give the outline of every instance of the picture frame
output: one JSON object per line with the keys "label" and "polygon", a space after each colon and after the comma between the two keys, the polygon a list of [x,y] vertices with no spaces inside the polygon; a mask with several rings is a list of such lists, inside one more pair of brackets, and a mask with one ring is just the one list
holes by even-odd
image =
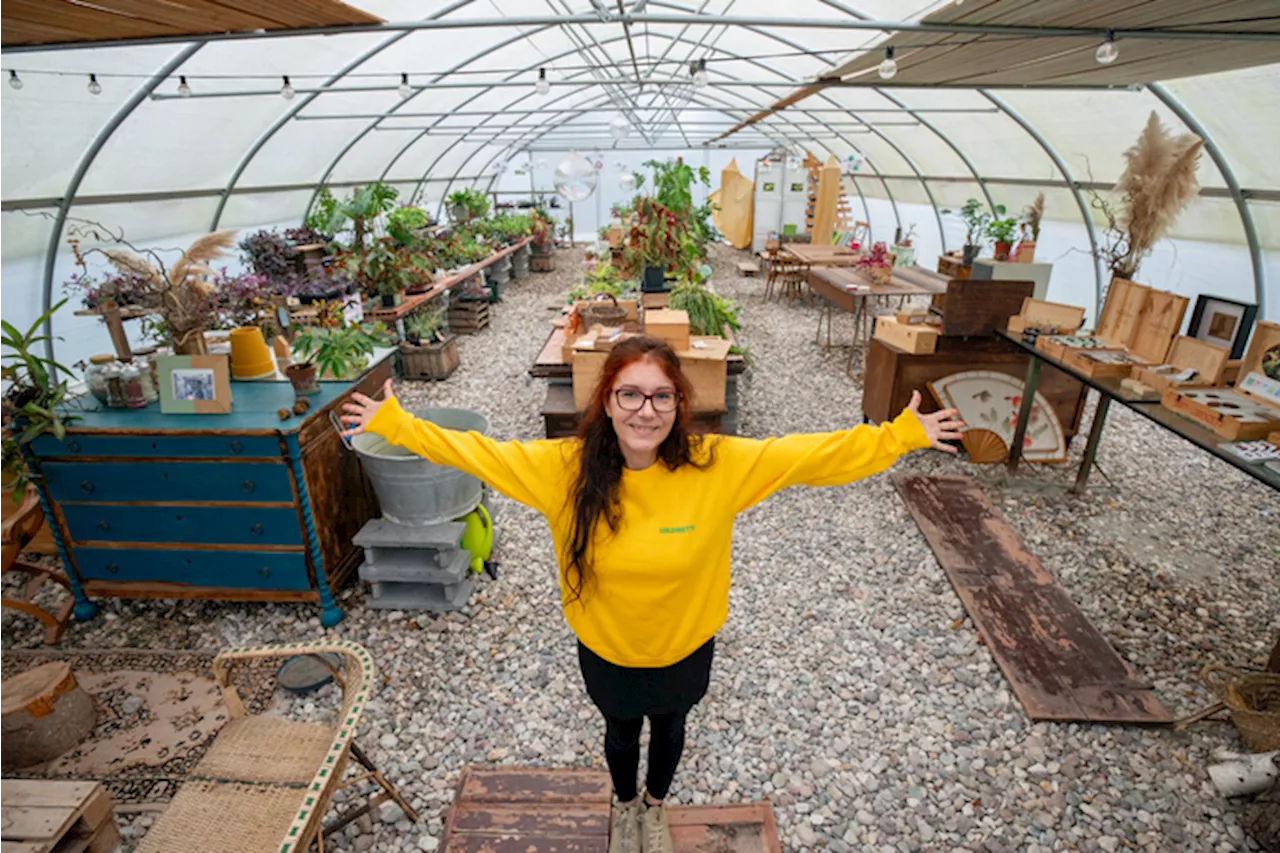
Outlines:
{"label": "picture frame", "polygon": [[1257,317],[1258,305],[1202,294],[1197,297],[1188,328],[1188,335],[1198,340],[1224,347],[1230,351],[1229,358],[1233,360],[1241,359]]}
{"label": "picture frame", "polygon": [[161,413],[167,414],[230,414],[232,407],[229,361],[227,355],[167,355],[156,358]]}

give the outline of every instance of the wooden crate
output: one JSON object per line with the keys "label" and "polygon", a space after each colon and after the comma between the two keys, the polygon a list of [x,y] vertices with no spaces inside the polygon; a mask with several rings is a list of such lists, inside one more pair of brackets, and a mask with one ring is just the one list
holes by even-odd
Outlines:
{"label": "wooden crate", "polygon": [[688,313],[682,310],[664,309],[650,309],[645,311],[643,328],[646,335],[664,340],[676,351],[689,350],[690,342],[690,334]]}
{"label": "wooden crate", "polygon": [[934,353],[940,332],[937,326],[913,323],[909,324],[900,322],[894,317],[885,315],[876,318],[874,337],[908,353],[915,354]]}
{"label": "wooden crate", "polygon": [[555,270],[555,254],[542,256],[544,255],[532,254],[530,261],[530,269],[535,272],[550,272]]}
{"label": "wooden crate", "polygon": [[692,388],[691,410],[698,413],[724,412],[726,407],[727,359],[730,347],[729,341],[716,337],[693,336],[688,350],[678,352],[682,371],[689,380]]}
{"label": "wooden crate", "polygon": [[972,280],[952,279],[947,285],[945,293],[935,294],[932,301],[942,312],[941,334],[951,336],[991,336],[999,329],[1007,328],[1010,317],[1017,314],[1026,298],[1032,296],[1034,281]]}
{"label": "wooden crate", "polygon": [[425,346],[417,346],[407,343],[401,343],[400,348],[402,363],[402,376],[407,379],[444,380],[455,371],[460,363],[455,336],[449,334],[444,342]]}
{"label": "wooden crate", "polygon": [[2,801],[3,847],[5,853],[60,853],[67,850],[82,853],[112,853],[120,842],[120,835],[112,814],[112,801],[101,784],[93,782],[5,779],[0,797]]}
{"label": "wooden crate", "polygon": [[948,255],[939,255],[936,270],[942,276],[955,279],[970,279],[972,272],[972,266],[963,264],[962,256]]}
{"label": "wooden crate", "polygon": [[641,292],[640,296],[641,306],[645,309],[664,309],[669,306],[670,291],[662,291],[660,292]]}
{"label": "wooden crate", "polygon": [[1092,379],[1111,377],[1129,377],[1135,366],[1145,367],[1150,365],[1123,350],[1082,350],[1067,350],[1062,359],[1063,364]]}
{"label": "wooden crate", "polygon": [[448,312],[448,329],[455,334],[474,334],[489,326],[489,302],[459,301],[451,303]]}
{"label": "wooden crate", "polygon": [[[1132,378],[1161,392],[1176,384],[1214,386],[1223,384],[1223,376],[1230,351],[1223,347],[1186,336],[1178,336],[1171,347],[1165,364],[1133,368]],[[1194,368],[1197,372],[1193,380],[1177,384],[1171,376],[1189,368]]]}

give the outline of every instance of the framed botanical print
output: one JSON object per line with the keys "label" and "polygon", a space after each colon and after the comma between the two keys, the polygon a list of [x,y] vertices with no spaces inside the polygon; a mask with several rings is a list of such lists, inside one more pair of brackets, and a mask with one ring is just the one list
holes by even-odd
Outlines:
{"label": "framed botanical print", "polygon": [[1221,346],[1229,350],[1231,359],[1241,359],[1257,315],[1258,306],[1214,296],[1200,295],[1197,299],[1188,328],[1188,334],[1195,339]]}

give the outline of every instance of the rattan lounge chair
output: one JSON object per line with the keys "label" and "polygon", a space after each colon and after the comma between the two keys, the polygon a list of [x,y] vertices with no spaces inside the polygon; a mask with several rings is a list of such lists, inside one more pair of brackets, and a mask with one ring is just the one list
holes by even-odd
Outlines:
{"label": "rattan lounge chair", "polygon": [[[323,834],[337,829],[389,799],[395,801],[412,821],[418,820],[413,811],[352,740],[374,684],[374,667],[368,652],[358,644],[339,640],[239,648],[218,655],[214,663],[215,676],[231,718],[137,849],[137,853],[177,853],[182,850],[214,853],[301,853],[315,841],[323,852]],[[343,658],[343,668],[334,675],[343,692],[343,707],[336,727],[247,714],[231,679],[232,668],[241,660],[335,653]],[[360,807],[350,808],[327,825],[321,824],[334,794],[342,787],[372,782],[382,789]],[[348,758],[355,758],[365,771],[343,781]]]}

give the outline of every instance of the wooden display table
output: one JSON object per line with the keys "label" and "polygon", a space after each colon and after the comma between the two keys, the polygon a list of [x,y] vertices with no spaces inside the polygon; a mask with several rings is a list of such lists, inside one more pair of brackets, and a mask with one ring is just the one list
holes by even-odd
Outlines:
{"label": "wooden display table", "polygon": [[1,838],[4,853],[112,853],[120,842],[120,835],[112,813],[112,802],[102,785],[95,782],[80,782],[7,779],[0,786]]}
{"label": "wooden display table", "polygon": [[832,244],[786,244],[781,251],[790,255],[800,262],[810,266],[822,266],[847,267],[855,265],[860,258],[860,254],[845,247]]}
{"label": "wooden display table", "polygon": [[373,396],[392,372],[391,356],[385,356],[354,382],[322,382],[307,415],[280,421],[277,410],[291,406],[296,398],[289,382],[233,382],[231,414],[165,415],[153,404],[142,410],[104,409],[91,397],[80,398],[79,419],[61,443],[48,434],[31,443],[40,499],[77,603],[77,619],[91,619],[98,610],[89,597],[196,598],[248,601],[306,601],[321,603],[323,625],[336,625],[343,617],[330,592],[344,581],[361,557],[350,538],[376,513],[376,501],[354,454],[348,451],[329,419],[355,390]]}

